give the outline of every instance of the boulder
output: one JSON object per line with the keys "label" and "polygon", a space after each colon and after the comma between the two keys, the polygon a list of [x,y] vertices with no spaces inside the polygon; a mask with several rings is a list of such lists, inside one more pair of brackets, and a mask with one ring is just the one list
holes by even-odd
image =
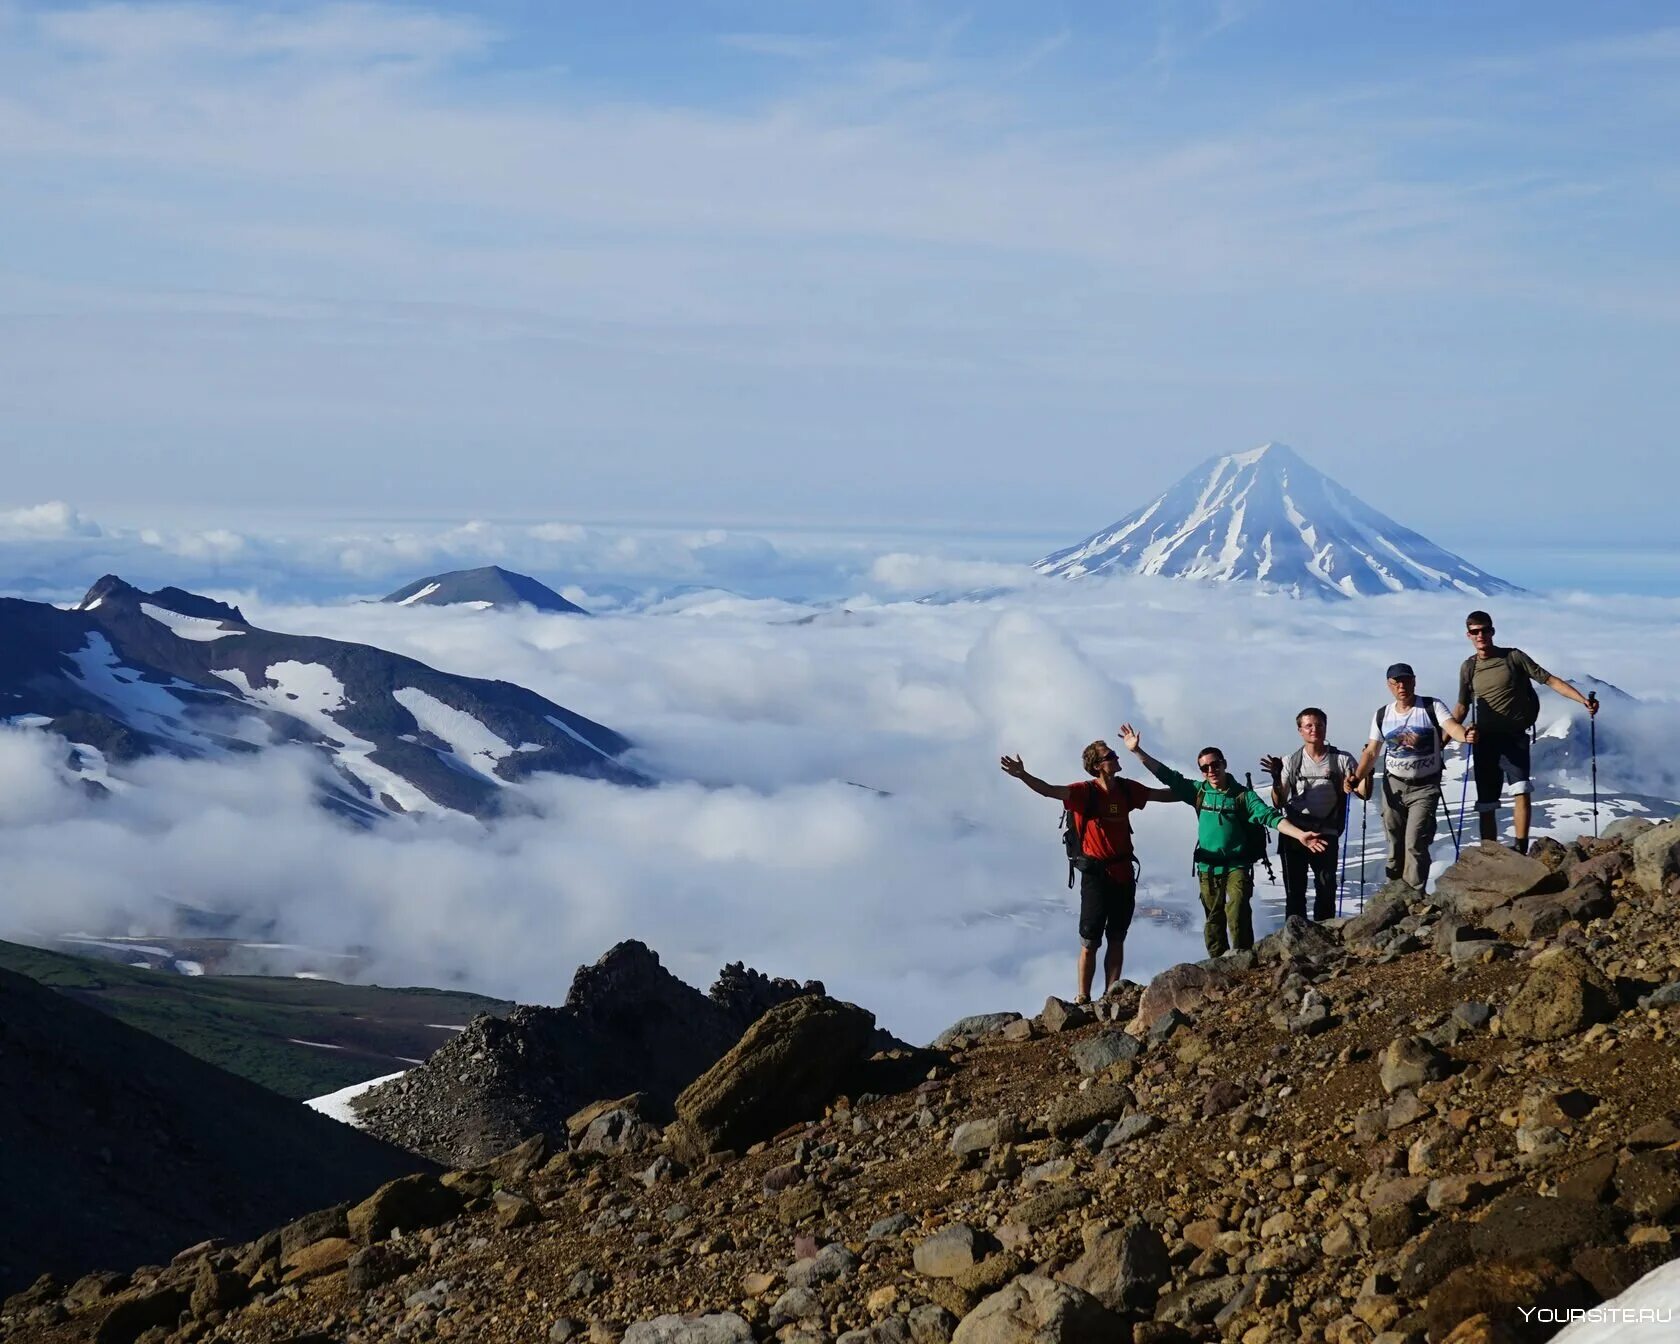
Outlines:
{"label": "boulder", "polygon": [[1166,1245],[1158,1231],[1147,1223],[1134,1223],[1118,1230],[1097,1225],[1087,1228],[1083,1238],[1083,1254],[1059,1276],[1063,1281],[1092,1295],[1107,1308],[1117,1311],[1147,1311],[1152,1308],[1158,1292],[1171,1276],[1171,1266]]}
{"label": "boulder", "polygon": [[1053,1104],[1049,1113],[1048,1125],[1051,1136],[1077,1138],[1096,1126],[1100,1121],[1118,1119],[1136,1103],[1132,1092],[1122,1084],[1099,1084],[1084,1089],[1066,1093]]}
{"label": "boulder", "polygon": [[724,1312],[697,1316],[667,1315],[629,1325],[622,1337],[622,1344],[752,1344],[753,1334],[747,1321],[734,1313]]}
{"label": "boulder", "polygon": [[413,1232],[437,1226],[459,1215],[462,1210],[462,1197],[430,1174],[422,1173],[388,1182],[365,1200],[348,1210],[346,1221],[350,1236],[363,1245],[385,1240],[395,1230]]}
{"label": "boulder", "polygon": [[1343,944],[1352,947],[1369,946],[1377,935],[1399,923],[1408,913],[1408,897],[1412,889],[1401,882],[1402,892],[1392,892],[1392,882],[1374,897],[1364,910],[1348,919],[1342,928]]}
{"label": "boulder", "polygon": [[983,1300],[960,1322],[952,1338],[952,1344],[1109,1344],[1121,1337],[1122,1323],[1094,1297],[1071,1285],[1029,1273]]}
{"label": "boulder", "polygon": [[1633,876],[1636,883],[1647,891],[1656,894],[1661,894],[1670,878],[1680,874],[1680,821],[1668,821],[1640,833],[1632,841]]}
{"label": "boulder", "polygon": [[558,1151],[563,1151],[564,1144],[557,1146],[543,1133],[538,1133],[487,1163],[480,1169],[500,1185],[516,1185],[525,1182],[533,1172],[539,1169]]}
{"label": "boulder", "polygon": [[932,1043],[931,1048],[939,1050],[949,1049],[958,1039],[983,1037],[1001,1031],[1004,1026],[1021,1018],[1022,1014],[1014,1012],[999,1012],[970,1015],[962,1018],[939,1034]]}
{"label": "boulder", "polygon": [[283,1261],[283,1282],[290,1282],[317,1277],[345,1269],[358,1248],[356,1243],[346,1238],[329,1238],[300,1248]]}
{"label": "boulder", "polygon": [[770,1010],[748,1029],[737,1044],[677,1097],[677,1120],[665,1134],[677,1158],[691,1165],[711,1153],[726,1150],[740,1151],[794,1123],[820,1115],[825,1104],[844,1085],[874,1033],[874,1016],[862,1008],[823,996],[808,995],[794,998]]}
{"label": "boulder", "polygon": [[1299,915],[1289,915],[1279,929],[1258,942],[1254,950],[1260,962],[1300,961],[1317,964],[1336,956],[1341,950],[1336,936],[1332,931]]}
{"label": "boulder", "polygon": [[1193,1281],[1161,1297],[1156,1306],[1155,1319],[1184,1327],[1212,1324],[1232,1303],[1254,1292],[1255,1282],[1253,1276],[1227,1275]]}
{"label": "boulder", "polygon": [[1458,859],[1441,874],[1432,895],[1434,902],[1472,924],[1479,922],[1492,911],[1524,897],[1562,889],[1566,878],[1538,861],[1495,842],[1464,847]]}
{"label": "boulder", "polygon": [[1652,829],[1656,823],[1647,818],[1636,816],[1626,816],[1611,822],[1600,831],[1600,839],[1607,841],[1628,841],[1636,839],[1642,834]]}
{"label": "boulder", "polygon": [[931,1278],[951,1278],[978,1263],[998,1247],[995,1238],[966,1224],[958,1223],[946,1226],[919,1244],[912,1255],[916,1272]]}
{"label": "boulder", "polygon": [[1604,1206],[1564,1197],[1545,1197],[1526,1191],[1512,1191],[1495,1200],[1471,1230],[1470,1247],[1479,1261],[1540,1259],[1565,1262],[1578,1250],[1618,1240],[1616,1216]]}
{"label": "boulder", "polygon": [[1615,848],[1571,865],[1565,870],[1571,886],[1594,880],[1611,885],[1631,872],[1633,861],[1627,849]]}
{"label": "boulder", "polygon": [[1165,969],[1153,978],[1143,992],[1129,1030],[1134,1034],[1141,1035],[1149,1030],[1160,1017],[1173,1010],[1193,1015],[1210,996],[1218,996],[1222,991],[1223,976],[1219,972],[1195,963],[1182,963]]}
{"label": "boulder", "polygon": [[1621,1156],[1615,1172],[1618,1205],[1645,1221],[1666,1222],[1680,1209],[1680,1149],[1663,1148]]}
{"label": "boulder", "polygon": [[616,1099],[600,1099],[580,1108],[567,1117],[565,1124],[569,1143],[575,1145],[580,1142],[593,1122],[601,1116],[612,1111],[626,1111],[639,1117],[648,1101],[647,1093],[635,1092]]}
{"label": "boulder", "polygon": [[988,1151],[1002,1143],[1015,1141],[1019,1137],[1020,1127],[1012,1115],[1002,1114],[968,1121],[958,1125],[952,1136],[949,1147],[953,1154],[960,1156],[972,1153]]}
{"label": "boulder", "polygon": [[1617,1012],[1617,996],[1608,978],[1574,948],[1554,948],[1536,957],[1528,975],[1500,1016],[1505,1033],[1513,1039],[1534,1042],[1558,1040],[1576,1034],[1592,1024],[1610,1019]]}
{"label": "boulder", "polygon": [[641,1120],[636,1113],[628,1109],[610,1109],[596,1116],[588,1125],[577,1144],[577,1151],[612,1156],[644,1151],[656,1145],[659,1139],[659,1132],[657,1128]]}
{"label": "boulder", "polygon": [[1069,1049],[1069,1056],[1082,1074],[1091,1075],[1099,1073],[1116,1063],[1134,1059],[1142,1052],[1143,1044],[1139,1038],[1124,1031],[1105,1031],[1076,1043]]}
{"label": "boulder", "polygon": [[1577,1253],[1570,1262],[1571,1268],[1585,1280],[1599,1296],[1607,1300],[1615,1298],[1652,1270],[1669,1261],[1672,1248],[1669,1244],[1648,1243],[1640,1245],[1592,1247]]}
{"label": "boulder", "polygon": [[350,1233],[346,1216],[349,1205],[340,1204],[304,1215],[280,1229],[278,1254],[281,1259],[314,1242],[336,1237],[348,1237]]}
{"label": "boulder", "polygon": [[1384,1049],[1379,1068],[1380,1082],[1385,1092],[1392,1095],[1403,1090],[1414,1089],[1424,1083],[1446,1077],[1451,1067],[1451,1059],[1422,1036],[1396,1038]]}
{"label": "boulder", "polygon": [[415,1259],[401,1252],[390,1242],[359,1248],[350,1257],[347,1263],[346,1287],[351,1294],[365,1295],[378,1289],[410,1272],[417,1265]]}
{"label": "boulder", "polygon": [[158,1326],[173,1331],[182,1312],[189,1307],[189,1293],[182,1288],[160,1288],[149,1286],[124,1294],[114,1301],[101,1320],[93,1334],[94,1344],[132,1344],[144,1333]]}
{"label": "boulder", "polygon": [[1549,1308],[1560,1312],[1592,1304],[1591,1290],[1575,1273],[1549,1261],[1535,1261],[1521,1264],[1499,1261],[1471,1264],[1455,1270],[1428,1292],[1425,1314],[1430,1340],[1444,1339],[1463,1322],[1484,1313],[1498,1320],[1521,1321],[1524,1308]]}
{"label": "boulder", "polygon": [[1039,1017],[1040,1023],[1047,1032],[1057,1033],[1074,1030],[1089,1024],[1095,1020],[1094,1009],[1088,1004],[1073,1004],[1054,996],[1049,996]]}

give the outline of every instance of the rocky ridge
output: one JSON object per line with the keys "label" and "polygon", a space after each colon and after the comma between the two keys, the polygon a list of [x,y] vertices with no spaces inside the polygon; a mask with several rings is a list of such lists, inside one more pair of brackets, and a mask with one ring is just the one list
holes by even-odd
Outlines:
{"label": "rocky ridge", "polygon": [[[169,1266],[37,1287],[0,1307],[0,1335],[29,1344],[94,1339],[102,1344],[466,1339],[641,1344],[1084,1344],[1111,1340],[1459,1344],[1546,1339],[1564,1311],[1608,1298],[1680,1252],[1680,822],[1567,845],[1541,841],[1530,858],[1492,847],[1469,849],[1427,902],[1395,887],[1335,926],[1292,921],[1253,951],[1171,969],[1087,1008],[1052,999],[1038,1016],[987,1014],[955,1025],[936,1056],[877,1051],[871,1066],[914,1065],[920,1082],[872,1088],[847,1054],[865,1047],[867,1014],[815,995],[779,1005],[674,1102],[675,1122],[663,1130],[607,1101],[475,1170],[408,1178],[242,1246],[191,1248]],[[757,1108],[764,1050],[797,1055],[805,1120]]]}
{"label": "rocky ridge", "polygon": [[486,1161],[535,1133],[563,1130],[568,1117],[591,1101],[635,1095],[635,1110],[649,1120],[667,1120],[678,1093],[722,1056],[765,1011],[793,997],[823,994],[821,982],[772,978],[737,963],[725,967],[707,995],[673,976],[646,945],[632,939],[614,946],[593,964],[579,969],[561,1008],[519,1006],[505,1017],[481,1015],[421,1065],[365,1094],[354,1103],[366,1131],[447,1165],[466,1166]]}

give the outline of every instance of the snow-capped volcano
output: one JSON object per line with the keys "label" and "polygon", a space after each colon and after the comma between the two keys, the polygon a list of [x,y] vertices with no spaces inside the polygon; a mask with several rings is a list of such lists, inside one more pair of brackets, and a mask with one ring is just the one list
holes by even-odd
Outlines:
{"label": "snow-capped volcano", "polygon": [[494,565],[474,569],[453,571],[416,580],[381,599],[385,603],[400,605],[463,605],[478,609],[530,606],[540,611],[587,615],[583,609],[536,579]]}
{"label": "snow-capped volcano", "polygon": [[1256,580],[1292,593],[1347,597],[1411,590],[1450,590],[1478,594],[1511,593],[1521,589],[1482,570],[1372,508],[1282,444],[1270,442],[1254,450],[1206,460],[1150,504],[1072,546],[1045,557],[1033,566],[1041,573],[1072,578],[1092,574],[1131,573],[1227,581]]}

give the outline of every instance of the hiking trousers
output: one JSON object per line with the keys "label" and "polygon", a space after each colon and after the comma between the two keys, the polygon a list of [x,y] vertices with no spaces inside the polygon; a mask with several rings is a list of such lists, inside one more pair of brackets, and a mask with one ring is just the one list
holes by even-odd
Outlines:
{"label": "hiking trousers", "polygon": [[1251,867],[1202,872],[1198,874],[1200,897],[1205,916],[1204,943],[1209,956],[1220,956],[1229,949],[1244,950],[1253,947],[1252,909],[1253,874]]}
{"label": "hiking trousers", "polygon": [[[1278,842],[1280,875],[1285,894],[1285,915],[1307,915],[1306,893],[1310,874],[1314,887],[1312,918],[1315,922],[1336,918],[1336,895],[1338,860],[1337,844],[1333,843],[1322,853],[1316,855],[1293,837],[1279,835]],[[1324,830],[1326,837],[1338,842],[1340,837]]]}
{"label": "hiking trousers", "polygon": [[1390,880],[1401,879],[1421,892],[1425,887],[1431,866],[1430,849],[1436,835],[1437,815],[1441,797],[1441,775],[1409,781],[1385,775],[1381,795],[1381,813],[1388,841],[1386,875]]}

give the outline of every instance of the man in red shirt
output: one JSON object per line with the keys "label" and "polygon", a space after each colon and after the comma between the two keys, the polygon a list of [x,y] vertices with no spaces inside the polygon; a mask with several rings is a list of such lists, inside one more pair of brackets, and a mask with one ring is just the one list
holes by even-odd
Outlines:
{"label": "man in red shirt", "polygon": [[1089,1003],[1094,977],[1097,951],[1108,937],[1104,965],[1104,993],[1121,977],[1125,940],[1134,911],[1136,890],[1130,813],[1152,800],[1171,801],[1175,795],[1167,788],[1149,788],[1119,775],[1120,760],[1105,741],[1097,740],[1085,747],[1081,761],[1091,779],[1062,786],[1051,785],[1027,772],[1019,755],[1001,757],[1001,769],[1037,793],[1064,803],[1078,827],[1083,855],[1079,928],[1078,1003]]}

